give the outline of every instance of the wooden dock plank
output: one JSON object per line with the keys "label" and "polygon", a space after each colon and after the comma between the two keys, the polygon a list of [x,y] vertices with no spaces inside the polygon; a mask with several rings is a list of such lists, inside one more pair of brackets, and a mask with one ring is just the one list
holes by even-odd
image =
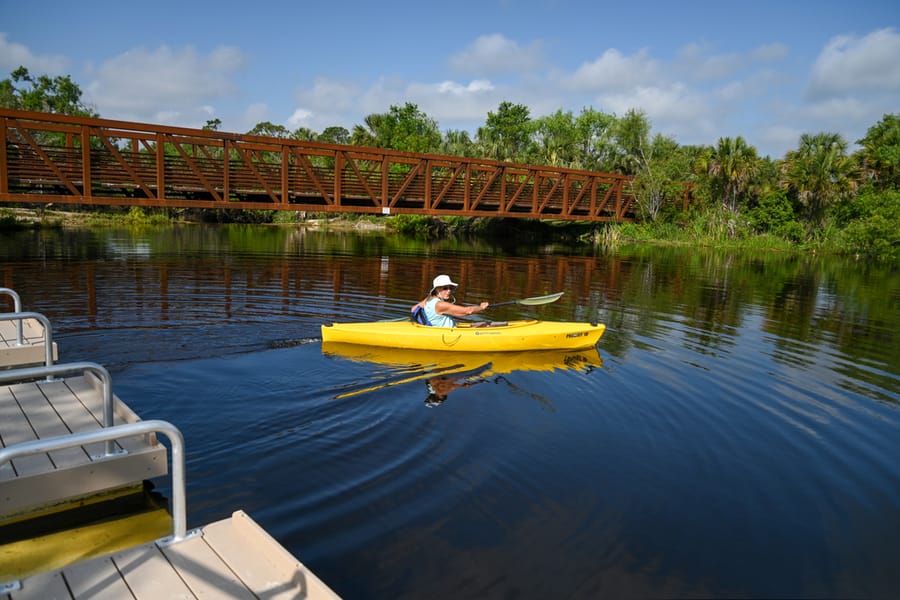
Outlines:
{"label": "wooden dock plank", "polygon": [[[60,571],[55,572],[43,573],[30,577],[27,585],[23,586],[21,590],[15,592],[15,600],[71,600],[72,597]],[[4,596],[4,598],[12,598],[9,596]]]}
{"label": "wooden dock plank", "polygon": [[195,537],[163,549],[163,553],[198,598],[217,598],[221,597],[238,600],[255,600],[256,596],[251,593],[234,573],[211,548],[203,537]]}
{"label": "wooden dock plank", "polygon": [[[119,600],[133,597],[130,592],[125,582],[121,577],[110,556],[99,558],[71,565],[63,570],[63,574],[74,600]],[[23,590],[27,587],[23,581]]]}
{"label": "wooden dock plank", "polygon": [[[0,320],[0,367],[9,367],[42,364],[45,360],[43,325],[35,319],[24,319],[22,328],[23,334],[23,345],[19,345],[16,330],[16,322],[9,320]],[[53,356],[54,360],[58,359],[58,352],[57,343],[53,342]]]}
{"label": "wooden dock plank", "polygon": [[[0,479],[4,484],[4,493],[0,495],[0,523],[19,520],[33,513],[59,510],[67,504],[116,489],[133,486],[167,473],[167,449],[152,436],[140,435],[118,440],[113,446],[114,454],[106,456],[104,442],[53,452],[52,458],[45,453],[15,459],[10,466],[0,466]],[[0,440],[9,445],[34,440],[100,429],[101,423],[96,416],[103,413],[101,386],[83,382],[85,375],[54,381],[40,381],[0,387]],[[122,415],[134,421],[139,421],[132,411],[114,397],[119,409],[116,424],[125,423]],[[83,391],[85,398],[79,398],[69,385],[70,381],[79,382],[74,389]],[[116,452],[124,448],[126,453]]]}
{"label": "wooden dock plank", "polygon": [[[10,593],[8,600],[29,600],[35,598],[97,599],[144,598],[254,599],[259,598],[276,599],[340,600],[336,594],[242,511],[237,511],[229,518],[202,527],[202,534],[161,548],[155,543],[144,544],[131,549],[67,566],[50,574],[46,573],[24,578],[19,589]],[[59,595],[64,587],[70,595]]]}
{"label": "wooden dock plank", "polygon": [[[102,428],[102,421],[97,419],[96,415],[85,406],[85,400],[78,395],[65,381],[58,380],[51,382],[38,382],[37,384],[47,397],[51,399],[55,410],[72,432],[85,432]],[[85,454],[90,457],[102,454],[105,450],[105,443],[97,443],[83,446]]]}
{"label": "wooden dock plank", "polygon": [[[36,384],[28,384],[17,387],[14,393],[25,415],[38,438],[43,439],[72,434],[72,430],[67,426],[46,396]],[[87,456],[82,448],[78,447],[54,451],[49,453],[50,458],[56,468],[70,467],[84,462]],[[72,403],[71,397],[55,397],[55,402],[59,404]]]}
{"label": "wooden dock plank", "polygon": [[[99,426],[104,422],[104,408],[101,382],[92,376],[87,374],[85,376],[67,379],[66,384],[82,405],[90,414]],[[113,425],[136,422],[142,420],[116,396],[113,395]],[[156,436],[134,436],[118,439],[116,443],[118,448],[131,452],[145,447],[149,443],[156,444]],[[102,446],[94,452],[99,453],[103,451]]]}
{"label": "wooden dock plank", "polygon": [[231,569],[235,572],[255,595],[274,599],[309,598],[336,598],[331,590],[242,511],[236,511],[230,520],[219,521],[204,528],[204,539]]}
{"label": "wooden dock plank", "polygon": [[136,600],[156,600],[162,597],[173,599],[192,599],[196,597],[160,551],[155,544],[151,544],[129,549],[112,555],[112,559],[122,577]]}
{"label": "wooden dock plank", "polygon": [[[0,421],[0,437],[3,441],[4,446],[8,446],[37,439],[33,430],[17,402],[14,391],[18,386],[0,387],[0,408],[3,412]],[[33,455],[14,460],[12,465],[17,476],[42,472],[52,470],[53,466],[47,455]],[[7,478],[8,470],[0,471],[0,477]]]}

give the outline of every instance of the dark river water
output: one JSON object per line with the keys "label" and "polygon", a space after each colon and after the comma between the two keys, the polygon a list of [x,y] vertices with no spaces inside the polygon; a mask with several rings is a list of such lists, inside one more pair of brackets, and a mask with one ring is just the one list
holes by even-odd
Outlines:
{"label": "dark river water", "polygon": [[[266,227],[198,226],[135,230],[0,233],[0,285],[17,290],[26,309],[50,317],[63,361],[96,361],[111,370],[116,394],[145,419],[168,419],[184,432],[187,447],[189,527],[201,526],[242,508],[345,598],[518,598],[897,597],[900,584],[900,282],[897,266],[829,258],[654,248],[607,253],[596,249],[451,242],[430,244],[388,236]],[[503,306],[487,313],[495,321],[533,315],[546,320],[601,321],[609,327],[596,349],[573,356],[459,357],[322,352],[320,325],[334,321],[366,321],[404,316],[440,272],[459,282],[458,301],[500,301],[565,291],[560,301],[541,307]],[[429,394],[429,380],[452,365],[444,382],[459,385],[441,403]]]}

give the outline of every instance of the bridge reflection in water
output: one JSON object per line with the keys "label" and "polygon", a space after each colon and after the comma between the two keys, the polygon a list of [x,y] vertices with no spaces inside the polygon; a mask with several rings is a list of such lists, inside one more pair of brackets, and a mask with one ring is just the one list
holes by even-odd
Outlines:
{"label": "bridge reflection in water", "polygon": [[[515,306],[495,309],[490,316],[500,320],[535,314],[546,320],[592,320],[598,316],[587,308],[614,302],[619,279],[631,266],[614,257],[572,256],[497,257],[487,260],[482,256],[423,256],[412,254],[350,256],[324,243],[340,236],[304,231],[274,231],[279,240],[265,256],[247,256],[228,244],[238,244],[230,235],[243,228],[193,226],[188,228],[164,228],[143,234],[130,245],[114,232],[69,232],[63,240],[62,233],[50,232],[50,238],[38,240],[22,233],[23,243],[40,244],[51,260],[0,262],[0,286],[18,289],[22,295],[37,297],[52,280],[55,300],[41,308],[60,323],[60,330],[69,333],[94,330],[126,322],[129,327],[172,332],[181,328],[215,326],[241,322],[278,325],[284,321],[302,325],[296,334],[319,335],[318,325],[331,321],[368,321],[407,315],[412,304],[426,295],[437,272],[449,272],[460,285],[459,300],[493,302],[565,291],[561,301],[531,311]],[[182,259],[182,247],[206,247],[208,255]],[[71,256],[66,244],[80,248],[80,260],[53,260],[54,255]],[[190,281],[190,294],[178,292]]]}
{"label": "bridge reflection in water", "polygon": [[636,209],[630,176],[502,162],[492,160],[406,152],[109,120],[5,109],[0,109],[0,122],[6,143],[0,146],[0,202],[48,203],[156,207],[249,209],[388,214],[411,214],[602,221],[632,221]]}

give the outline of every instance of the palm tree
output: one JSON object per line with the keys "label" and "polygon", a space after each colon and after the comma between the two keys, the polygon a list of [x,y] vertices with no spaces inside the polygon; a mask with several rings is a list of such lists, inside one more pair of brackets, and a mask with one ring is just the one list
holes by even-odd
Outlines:
{"label": "palm tree", "polygon": [[795,193],[797,197],[806,210],[809,223],[815,227],[821,226],[827,209],[838,200],[853,190],[856,184],[856,168],[853,160],[847,153],[847,142],[837,133],[820,133],[815,135],[805,134],[801,135],[799,149],[787,152],[782,165],[783,185]]}
{"label": "palm tree", "polygon": [[387,114],[381,113],[373,113],[364,118],[365,125],[355,125],[351,135],[351,143],[358,146],[379,147],[383,146],[382,131],[387,118]]}
{"label": "palm tree", "polygon": [[464,130],[448,130],[443,136],[440,147],[440,152],[444,154],[456,156],[466,157],[474,155],[474,144],[468,132]]}
{"label": "palm tree", "polygon": [[737,213],[738,197],[746,191],[751,181],[756,175],[759,170],[760,162],[755,148],[749,145],[740,135],[735,138],[726,137],[719,139],[716,149],[708,159],[707,167],[709,175],[718,182],[722,191],[722,205],[733,213]]}

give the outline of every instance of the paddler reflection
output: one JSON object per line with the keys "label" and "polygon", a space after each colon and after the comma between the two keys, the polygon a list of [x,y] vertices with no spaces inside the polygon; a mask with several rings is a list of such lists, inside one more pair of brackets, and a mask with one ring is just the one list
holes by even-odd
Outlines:
{"label": "paddler reflection", "polygon": [[432,377],[426,381],[426,387],[428,394],[425,400],[425,405],[429,407],[434,407],[443,403],[447,398],[450,393],[458,389],[470,387],[487,380],[480,376],[474,379],[470,376],[463,376],[459,374],[452,375],[443,375]]}

